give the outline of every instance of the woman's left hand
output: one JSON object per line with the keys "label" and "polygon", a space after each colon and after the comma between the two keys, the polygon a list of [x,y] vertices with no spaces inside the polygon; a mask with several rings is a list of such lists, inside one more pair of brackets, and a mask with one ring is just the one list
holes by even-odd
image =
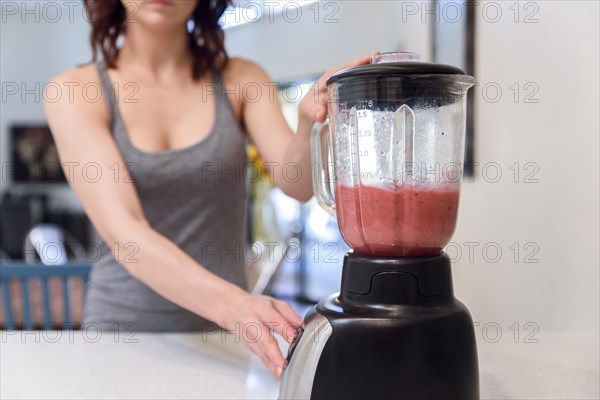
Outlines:
{"label": "woman's left hand", "polygon": [[327,102],[328,98],[326,82],[333,74],[344,69],[361,65],[369,64],[373,55],[379,54],[379,52],[374,52],[349,62],[340,66],[329,68],[319,79],[299,104],[298,114],[299,118],[299,125],[298,130],[306,129],[310,130],[315,122],[323,122],[327,116]]}

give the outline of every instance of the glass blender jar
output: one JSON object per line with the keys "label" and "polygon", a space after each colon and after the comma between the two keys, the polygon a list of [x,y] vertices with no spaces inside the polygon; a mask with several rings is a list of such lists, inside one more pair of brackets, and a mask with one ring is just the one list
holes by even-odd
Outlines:
{"label": "glass blender jar", "polygon": [[312,156],[315,163],[314,192],[319,204],[337,218],[342,236],[355,253],[362,255],[404,257],[437,255],[449,242],[455,229],[463,167],[466,114],[466,94],[475,79],[454,66],[419,62],[415,53],[384,53],[372,57],[371,64],[347,69],[334,74],[327,82],[329,101],[328,121],[314,127],[312,134]]}

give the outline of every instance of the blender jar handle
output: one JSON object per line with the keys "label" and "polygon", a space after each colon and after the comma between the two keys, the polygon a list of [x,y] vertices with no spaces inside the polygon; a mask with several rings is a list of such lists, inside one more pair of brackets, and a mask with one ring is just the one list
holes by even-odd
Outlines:
{"label": "blender jar handle", "polygon": [[[330,142],[330,138],[329,121],[327,120],[323,123],[315,123],[311,133],[311,152],[313,164],[313,191],[319,205],[334,217],[336,217],[335,198],[333,194],[331,174],[330,151],[331,147]],[[323,150],[326,150],[326,156],[323,158]],[[325,145],[323,147],[323,140]]]}

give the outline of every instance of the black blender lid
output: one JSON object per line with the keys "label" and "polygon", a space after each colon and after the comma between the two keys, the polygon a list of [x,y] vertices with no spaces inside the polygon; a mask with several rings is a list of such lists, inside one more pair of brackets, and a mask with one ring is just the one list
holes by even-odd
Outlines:
{"label": "black blender lid", "polygon": [[414,53],[394,52],[396,53],[384,53],[374,56],[371,64],[348,68],[333,74],[326,82],[327,86],[342,79],[362,77],[387,77],[397,75],[467,75],[462,69],[450,65],[417,61],[419,56]]}

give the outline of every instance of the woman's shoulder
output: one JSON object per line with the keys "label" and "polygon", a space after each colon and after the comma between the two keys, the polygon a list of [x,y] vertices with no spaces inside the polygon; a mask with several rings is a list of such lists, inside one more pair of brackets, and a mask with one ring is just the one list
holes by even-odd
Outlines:
{"label": "woman's shoulder", "polygon": [[241,57],[230,57],[227,66],[223,72],[223,76],[226,82],[240,82],[244,83],[261,81],[263,82],[269,80],[269,76],[265,69],[255,62]]}
{"label": "woman's shoulder", "polygon": [[71,116],[78,115],[84,115],[89,118],[103,120],[107,119],[108,115],[106,108],[102,100],[103,96],[100,80],[95,64],[91,63],[78,66],[65,71],[52,78],[46,86],[44,99],[47,116],[54,114],[64,115],[65,112],[69,112]]}
{"label": "woman's shoulder", "polygon": [[50,80],[50,83],[59,84],[65,84],[75,86],[79,84],[83,85],[91,83],[99,83],[99,77],[97,71],[96,64],[92,63],[87,63],[64,71]]}

